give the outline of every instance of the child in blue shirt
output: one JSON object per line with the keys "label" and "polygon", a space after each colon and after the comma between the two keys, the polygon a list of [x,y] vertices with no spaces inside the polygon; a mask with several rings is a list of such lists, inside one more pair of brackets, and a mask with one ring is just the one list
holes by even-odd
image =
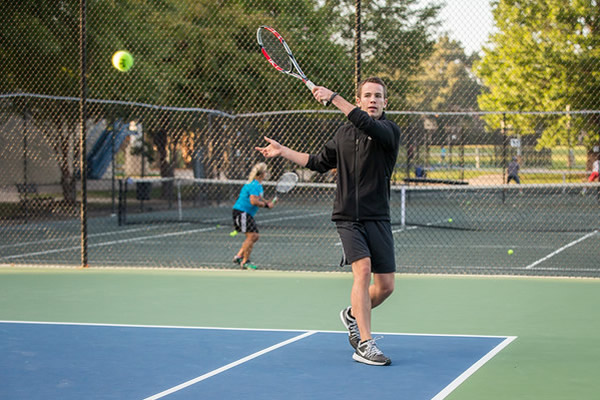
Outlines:
{"label": "child in blue shirt", "polygon": [[233,223],[235,231],[245,233],[246,238],[241,247],[233,259],[234,263],[239,265],[244,269],[256,269],[257,265],[250,263],[250,255],[254,245],[259,240],[259,232],[254,217],[259,207],[270,208],[274,206],[272,202],[265,199],[262,183],[267,177],[269,173],[265,163],[258,163],[251,170],[248,181],[242,188],[239,196],[232,210]]}

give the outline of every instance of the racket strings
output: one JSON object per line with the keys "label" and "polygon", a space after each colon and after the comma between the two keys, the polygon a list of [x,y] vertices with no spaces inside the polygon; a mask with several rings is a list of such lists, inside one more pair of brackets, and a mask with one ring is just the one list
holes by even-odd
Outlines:
{"label": "racket strings", "polygon": [[294,184],[291,182],[281,182],[277,184],[276,189],[279,192],[286,192],[290,190],[293,186]]}
{"label": "racket strings", "polygon": [[276,187],[276,191],[284,193],[290,190],[294,187],[298,180],[298,179],[297,175],[293,174],[284,174],[284,175],[277,184]]}
{"label": "racket strings", "polygon": [[287,71],[292,71],[293,66],[288,54],[284,46],[280,41],[274,34],[269,31],[263,29],[261,32],[261,36],[263,47],[265,51],[273,61],[280,67]]}

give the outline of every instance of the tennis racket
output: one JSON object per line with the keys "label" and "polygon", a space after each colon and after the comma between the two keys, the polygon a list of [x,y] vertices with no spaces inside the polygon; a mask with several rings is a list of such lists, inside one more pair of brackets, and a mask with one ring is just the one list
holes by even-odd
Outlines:
{"label": "tennis racket", "polygon": [[[308,79],[300,67],[291,50],[282,36],[273,28],[266,26],[260,26],[257,31],[257,40],[263,54],[267,60],[274,68],[283,73],[294,77],[303,81],[312,93],[315,84]],[[329,104],[329,101],[323,99],[322,104],[326,106]]]}
{"label": "tennis racket", "polygon": [[[277,183],[275,188],[276,192],[281,193],[286,193],[290,191],[297,183],[299,178],[297,174],[292,172],[288,172],[283,174]],[[278,194],[273,198],[272,203],[275,204],[278,200]]]}

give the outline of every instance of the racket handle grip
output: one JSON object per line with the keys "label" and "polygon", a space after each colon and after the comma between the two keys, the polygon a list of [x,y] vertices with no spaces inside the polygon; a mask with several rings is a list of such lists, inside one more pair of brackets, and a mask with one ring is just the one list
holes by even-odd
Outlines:
{"label": "racket handle grip", "polygon": [[[311,81],[307,79],[305,82],[306,86],[308,87],[312,94],[314,88],[316,85]],[[329,105],[329,101],[327,100],[322,100],[321,102],[324,106],[328,106]]]}
{"label": "racket handle grip", "polygon": [[274,206],[277,202],[278,200],[278,198],[279,197],[275,196],[272,201],[272,203]]}

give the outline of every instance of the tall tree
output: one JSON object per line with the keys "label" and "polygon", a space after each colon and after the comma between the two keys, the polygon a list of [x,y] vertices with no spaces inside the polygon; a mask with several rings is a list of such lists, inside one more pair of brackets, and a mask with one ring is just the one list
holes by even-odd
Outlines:
{"label": "tall tree", "polygon": [[[489,48],[484,49],[484,57],[474,70],[489,90],[478,98],[480,107],[485,110],[536,111],[598,110],[600,105],[599,91],[600,87],[600,42],[600,8],[596,0],[498,0],[493,3],[493,12],[497,30],[491,39]],[[567,145],[574,142],[577,136],[583,132],[588,149],[599,142],[600,121],[597,116],[587,117],[564,114],[541,119],[535,116],[513,115],[509,121],[516,134],[542,134],[537,146],[552,147],[557,144]],[[488,116],[487,121],[492,129],[500,128],[501,116]]]}
{"label": "tall tree", "polygon": [[421,62],[422,72],[413,79],[418,90],[409,97],[409,101],[414,109],[429,111],[473,111],[478,109],[477,96],[481,93],[481,88],[476,78],[471,72],[473,61],[472,57],[466,56],[464,49],[458,42],[451,40],[446,36],[441,36],[434,46],[434,50],[430,57]]}
{"label": "tall tree", "polygon": [[[77,96],[79,79],[78,70],[78,43],[79,21],[77,3],[64,1],[58,2],[26,0],[4,2],[0,18],[0,63],[3,69],[0,91],[4,93],[32,93],[63,96]],[[75,188],[78,153],[76,130],[77,104],[66,104],[48,100],[30,99],[17,99],[14,103],[18,113],[26,112],[34,117],[32,121],[43,134],[49,146],[53,149],[60,173],[64,200],[74,204],[76,196]]]}
{"label": "tall tree", "polygon": [[[418,0],[395,1],[391,0],[362,0],[361,31],[362,77],[377,75],[385,78],[390,90],[390,105],[396,109],[405,109],[409,107],[407,98],[419,88],[415,84],[415,77],[421,73],[421,63],[432,54],[435,42],[434,30],[440,23],[438,15],[442,5],[432,2],[425,4]],[[354,38],[354,0],[339,0],[338,10],[347,20],[340,25],[340,30],[351,52]]]}

